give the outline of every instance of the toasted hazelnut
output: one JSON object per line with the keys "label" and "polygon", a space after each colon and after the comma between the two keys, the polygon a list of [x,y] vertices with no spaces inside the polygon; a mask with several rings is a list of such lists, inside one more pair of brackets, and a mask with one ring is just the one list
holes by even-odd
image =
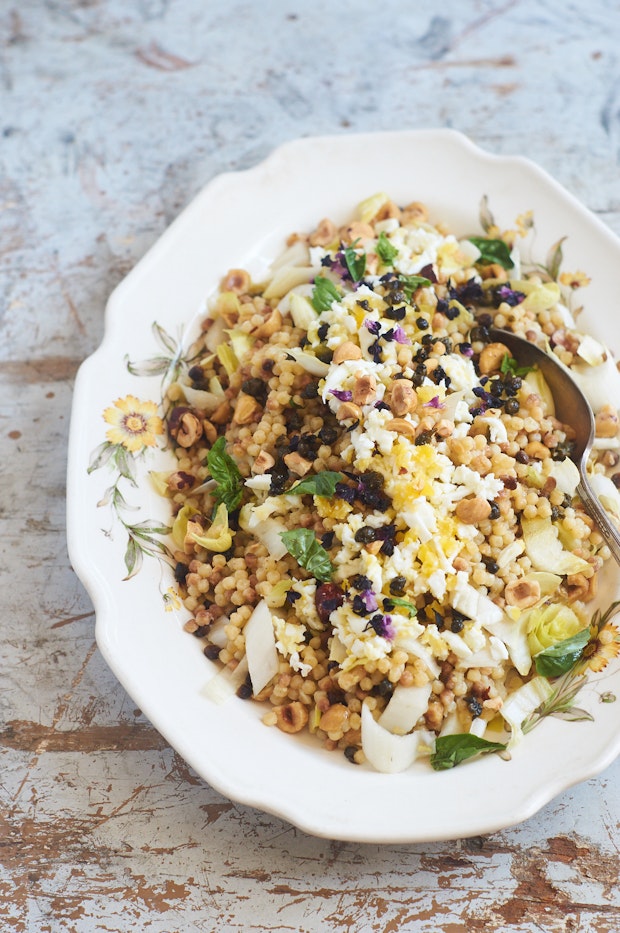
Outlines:
{"label": "toasted hazelnut", "polygon": [[426,417],[421,418],[418,424],[415,429],[416,438],[421,434],[426,432],[433,431],[434,427],[434,423],[433,418],[429,416],[424,416]]}
{"label": "toasted hazelnut", "polygon": [[400,219],[402,214],[402,212],[393,200],[387,200],[379,209],[372,219],[375,222],[391,218]]}
{"label": "toasted hazelnut", "polygon": [[191,474],[184,471],[175,471],[168,476],[167,484],[168,490],[173,493],[191,489],[195,483],[195,477]]}
{"label": "toasted hazelnut", "polygon": [[254,474],[263,474],[268,470],[275,465],[275,461],[272,455],[262,449],[255,459],[251,469]]}
{"label": "toasted hazelnut", "polygon": [[230,422],[232,413],[232,408],[229,401],[226,399],[211,413],[210,420],[213,424],[227,424]]}
{"label": "toasted hazelnut", "polygon": [[421,202],[414,201],[404,207],[402,214],[402,219],[404,223],[414,220],[421,222],[428,220],[428,208]]}
{"label": "toasted hazelnut", "polygon": [[342,402],[338,408],[336,416],[339,421],[345,421],[350,419],[355,420],[360,420],[362,412],[360,408],[352,402]]}
{"label": "toasted hazelnut", "polygon": [[414,438],[416,433],[415,425],[403,418],[395,418],[385,422],[385,427],[387,430],[394,431],[407,437]]}
{"label": "toasted hazelnut", "polygon": [[373,239],[375,238],[375,233],[372,227],[367,223],[356,221],[344,227],[341,231],[343,240],[348,243],[352,243],[356,240]]}
{"label": "toasted hazelnut", "polygon": [[193,519],[190,519],[187,524],[186,532],[183,544],[185,552],[188,553],[195,549],[196,543],[192,535],[200,535],[204,534],[204,529],[202,523]]}
{"label": "toasted hazelnut", "polygon": [[618,432],[619,422],[617,412],[611,405],[605,405],[595,416],[595,433],[597,437],[615,437]]}
{"label": "toasted hazelnut", "polygon": [[277,309],[272,309],[263,323],[257,329],[252,332],[255,337],[264,338],[270,337],[281,329],[283,322],[281,312]]}
{"label": "toasted hazelnut", "polygon": [[376,381],[373,375],[368,373],[356,373],[354,377],[353,396],[353,402],[360,406],[367,404],[375,398],[376,392]]}
{"label": "toasted hazelnut", "polygon": [[503,343],[497,342],[486,344],[480,354],[479,361],[479,369],[481,373],[487,374],[499,371],[502,361],[506,355],[511,356],[510,350]]}
{"label": "toasted hazelnut", "polygon": [[308,712],[306,707],[298,700],[283,706],[275,707],[276,721],[277,727],[282,731],[288,733],[296,733],[302,730],[308,722]]}
{"label": "toasted hazelnut", "polygon": [[221,284],[221,291],[231,291],[239,294],[247,292],[251,284],[251,278],[248,272],[242,269],[230,269]]}
{"label": "toasted hazelnut", "polygon": [[446,419],[440,419],[435,426],[435,433],[440,437],[447,437],[451,436],[454,430],[454,423]]}
{"label": "toasted hazelnut", "polygon": [[329,707],[327,711],[322,714],[319,724],[319,728],[325,732],[329,733],[346,731],[346,726],[350,717],[350,711],[344,704],[336,703]]}
{"label": "toasted hazelnut", "polygon": [[312,462],[303,458],[296,452],[292,452],[292,453],[285,455],[283,459],[290,471],[301,477],[307,474],[312,466]]}
{"label": "toasted hazelnut", "polygon": [[504,592],[504,597],[508,605],[523,609],[533,606],[540,598],[541,592],[539,583],[535,580],[518,579],[508,583]]}
{"label": "toasted hazelnut", "polygon": [[404,379],[394,380],[390,394],[390,407],[395,416],[399,417],[415,410],[417,406],[418,400],[413,385],[409,380]]}
{"label": "toasted hazelnut", "polygon": [[488,518],[491,512],[491,506],[488,501],[480,497],[473,497],[460,500],[457,504],[455,510],[457,516],[460,521],[469,524],[476,524]]}
{"label": "toasted hazelnut", "polygon": [[290,247],[297,242],[309,242],[309,237],[305,234],[301,234],[298,232],[293,232],[287,237],[286,241],[286,245]]}
{"label": "toasted hazelnut", "polygon": [[331,220],[327,218],[323,218],[319,223],[316,228],[310,236],[309,240],[310,246],[326,246],[334,242],[337,237],[337,229]]}
{"label": "toasted hazelnut", "polygon": [[233,423],[238,424],[248,424],[258,419],[262,409],[260,403],[253,397],[241,392],[238,398],[233,417]]}
{"label": "toasted hazelnut", "polygon": [[204,418],[202,422],[204,435],[209,444],[213,445],[217,439],[217,430],[214,424],[210,421]]}
{"label": "toasted hazelnut", "polygon": [[201,438],[203,433],[203,428],[201,420],[196,413],[186,407],[185,409],[175,409],[169,421],[169,429],[172,436],[181,447],[188,448]]}
{"label": "toasted hazelnut", "polygon": [[568,601],[571,602],[578,600],[586,602],[592,600],[597,594],[598,579],[596,574],[588,579],[584,574],[580,573],[567,576],[565,585]]}
{"label": "toasted hazelnut", "polygon": [[362,358],[362,352],[360,347],[351,341],[345,341],[334,350],[332,361],[335,364],[339,364],[345,361],[352,360],[358,360]]}

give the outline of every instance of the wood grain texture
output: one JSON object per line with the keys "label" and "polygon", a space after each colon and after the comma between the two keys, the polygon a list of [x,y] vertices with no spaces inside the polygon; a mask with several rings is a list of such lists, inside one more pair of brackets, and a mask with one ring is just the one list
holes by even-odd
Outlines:
{"label": "wood grain texture", "polygon": [[95,645],[93,607],[69,565],[64,540],[65,454],[74,374],[79,363],[102,340],[104,305],[111,291],[202,186],[221,171],[252,166],[279,143],[301,135],[451,125],[493,152],[530,155],[620,234],[620,11],[604,0],[584,4],[554,0],[422,0],[417,4],[273,0],[268,5],[232,0],[8,0],[0,8],[0,586],[2,597],[0,652],[0,929],[22,933],[236,931],[372,933],[484,931],[612,933],[619,930],[620,765],[564,794],[523,825],[493,835],[447,843],[390,847],[338,843],[306,836],[281,820],[228,801],[200,780],[148,723],[108,670]]}

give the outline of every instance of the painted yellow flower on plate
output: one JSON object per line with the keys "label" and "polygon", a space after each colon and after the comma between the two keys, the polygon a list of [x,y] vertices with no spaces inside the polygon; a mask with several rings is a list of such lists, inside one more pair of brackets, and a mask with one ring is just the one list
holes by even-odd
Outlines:
{"label": "painted yellow flower on plate", "polygon": [[583,272],[579,270],[573,273],[567,272],[560,273],[559,280],[561,284],[569,287],[574,290],[578,288],[587,286],[591,281],[590,277]]}
{"label": "painted yellow flower on plate", "polygon": [[590,670],[597,672],[603,671],[606,667],[609,661],[620,655],[620,634],[614,624],[607,622],[599,631],[597,637],[592,640],[585,648],[583,654],[583,658]]}
{"label": "painted yellow flower on plate", "polygon": [[117,400],[103,412],[103,418],[111,427],[106,433],[107,439],[113,444],[121,445],[131,452],[135,453],[146,447],[155,445],[157,436],[163,434],[163,422],[157,414],[157,404],[152,401],[142,401],[131,394]]}

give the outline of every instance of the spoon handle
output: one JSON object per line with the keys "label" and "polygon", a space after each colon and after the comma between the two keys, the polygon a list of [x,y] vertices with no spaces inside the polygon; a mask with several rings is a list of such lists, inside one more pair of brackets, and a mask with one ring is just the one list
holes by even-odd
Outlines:
{"label": "spoon handle", "polygon": [[576,491],[582,500],[585,509],[597,525],[600,533],[616,561],[620,564],[620,533],[611,521],[592,489],[587,479],[582,472],[581,479]]}

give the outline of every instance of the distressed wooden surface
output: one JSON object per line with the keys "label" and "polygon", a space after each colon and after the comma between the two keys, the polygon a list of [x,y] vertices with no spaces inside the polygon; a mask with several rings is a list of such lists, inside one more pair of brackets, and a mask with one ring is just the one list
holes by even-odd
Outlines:
{"label": "distressed wooden surface", "polygon": [[68,563],[64,541],[65,452],[74,372],[102,338],[104,303],[110,292],[202,185],[222,170],[252,166],[280,142],[303,134],[452,125],[491,151],[532,156],[620,234],[620,7],[610,0],[447,0],[443,3],[357,0],[253,3],[234,0],[6,0],[0,6],[0,484],[0,591],[2,595],[0,768],[0,929],[41,933],[72,931],[347,931],[570,931],[612,933],[619,930],[620,763],[555,800],[522,826],[485,837],[437,844],[388,847],[330,842],[305,836],[282,821],[227,801],[196,777],[147,722],[107,668],[95,646],[93,607]]}

